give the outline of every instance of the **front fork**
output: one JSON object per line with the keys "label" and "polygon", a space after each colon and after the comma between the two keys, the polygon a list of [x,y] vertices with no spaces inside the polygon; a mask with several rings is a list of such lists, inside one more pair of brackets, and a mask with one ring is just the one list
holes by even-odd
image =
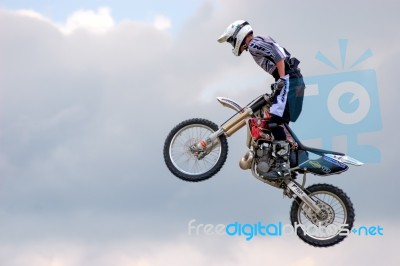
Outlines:
{"label": "front fork", "polygon": [[207,154],[211,152],[211,151],[217,144],[217,140],[220,135],[224,134],[224,131],[222,127],[215,132],[210,135],[205,139],[201,140],[197,143],[193,144],[190,148],[191,152],[200,160],[204,158]]}
{"label": "front fork", "polygon": [[303,189],[299,187],[296,183],[291,180],[286,180],[285,182],[288,189],[298,196],[309,208],[319,216],[323,213],[322,212],[321,210],[315,202],[305,193]]}
{"label": "front fork", "polygon": [[254,112],[250,108],[246,108],[241,114],[231,121],[225,125],[221,127],[215,132],[210,135],[205,139],[201,140],[197,143],[193,144],[190,148],[191,152],[200,160],[204,158],[215,146],[216,143],[219,136],[225,134],[228,138],[244,126],[246,125],[246,119]]}

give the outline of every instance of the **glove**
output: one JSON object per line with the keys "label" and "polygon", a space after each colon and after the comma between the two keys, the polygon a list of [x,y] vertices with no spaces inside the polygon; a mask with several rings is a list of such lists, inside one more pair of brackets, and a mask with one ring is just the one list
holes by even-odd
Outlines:
{"label": "glove", "polygon": [[271,85],[271,88],[277,92],[284,88],[285,87],[287,83],[286,79],[282,78],[281,78],[276,81],[276,82]]}

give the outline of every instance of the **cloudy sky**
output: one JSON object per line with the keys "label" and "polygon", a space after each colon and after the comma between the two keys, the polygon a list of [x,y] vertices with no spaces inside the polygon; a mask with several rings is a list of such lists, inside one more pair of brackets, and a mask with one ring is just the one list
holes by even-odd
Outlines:
{"label": "cloudy sky", "polygon": [[[262,265],[271,264],[292,265],[399,265],[400,260],[394,249],[400,235],[397,225],[400,221],[397,192],[396,158],[398,145],[396,139],[397,103],[400,93],[397,87],[397,61],[400,57],[400,34],[395,28],[399,23],[397,1],[336,1],[331,4],[318,1],[245,1],[123,1],[119,0],[67,1],[22,1],[0,0],[0,264],[9,266],[132,265]],[[309,183],[330,183],[340,187],[351,197],[356,211],[356,226],[382,226],[384,236],[350,236],[337,246],[326,249],[314,249],[294,236],[275,238],[257,238],[249,242],[241,237],[188,235],[188,222],[194,218],[198,224],[258,223],[289,222],[290,199],[282,199],[281,192],[260,182],[238,167],[238,161],[246,151],[243,131],[229,139],[230,154],[222,171],[206,182],[191,184],[179,180],[169,173],[162,159],[163,143],[170,129],[185,118],[205,117],[220,124],[232,114],[213,99],[222,95],[246,103],[267,90],[273,80],[256,65],[247,53],[235,58],[229,46],[216,41],[228,24],[237,19],[246,19],[251,23],[256,34],[269,34],[302,61],[300,65],[308,86],[303,114],[294,127],[306,143],[341,150],[367,163],[361,167],[353,167],[342,175],[322,178],[309,176]]]}

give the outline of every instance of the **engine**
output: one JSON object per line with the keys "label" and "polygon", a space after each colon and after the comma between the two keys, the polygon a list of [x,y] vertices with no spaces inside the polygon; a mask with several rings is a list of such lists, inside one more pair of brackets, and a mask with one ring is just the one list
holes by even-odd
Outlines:
{"label": "engine", "polygon": [[247,151],[240,161],[239,164],[242,169],[245,170],[249,169],[255,166],[255,170],[259,176],[263,176],[268,173],[271,168],[275,162],[274,158],[272,155],[272,143],[271,143],[273,139],[271,134],[267,127],[267,123],[270,118],[260,118],[257,117],[249,119],[249,131],[251,136],[253,149]]}
{"label": "engine", "polygon": [[257,173],[262,176],[264,175],[268,172],[275,161],[273,156],[272,155],[272,148],[271,144],[267,143],[263,143],[263,144],[259,146],[255,153],[255,157],[256,169]]}

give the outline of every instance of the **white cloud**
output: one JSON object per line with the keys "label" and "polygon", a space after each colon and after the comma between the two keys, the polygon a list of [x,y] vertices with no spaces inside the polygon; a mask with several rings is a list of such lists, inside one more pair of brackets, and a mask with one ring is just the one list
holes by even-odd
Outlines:
{"label": "white cloud", "polygon": [[[171,175],[165,167],[161,154],[164,139],[174,125],[184,119],[197,116],[207,118],[217,123],[225,121],[232,113],[220,107],[216,101],[209,104],[199,101],[201,97],[209,99],[216,91],[245,103],[268,88],[269,76],[256,66],[247,53],[238,58],[233,56],[229,45],[216,43],[216,39],[230,22],[240,17],[250,17],[257,32],[270,34],[302,60],[302,69],[309,74],[320,65],[314,63],[315,52],[332,42],[336,50],[336,36],[362,23],[352,25],[357,6],[339,20],[347,27],[337,27],[338,20],[324,20],[324,9],[315,10],[311,4],[290,9],[280,28],[265,23],[265,12],[268,8],[268,1],[254,1],[244,4],[240,1],[221,1],[219,12],[208,6],[190,18],[175,37],[169,34],[170,18],[162,17],[147,23],[135,21],[115,22],[109,8],[75,11],[64,23],[58,24],[31,10],[12,12],[0,11],[0,178],[0,261],[5,265],[71,265],[237,265],[347,265],[356,256],[362,260],[360,265],[380,263],[379,258],[369,261],[365,250],[379,250],[383,246],[391,248],[398,237],[394,227],[383,238],[348,240],[331,249],[314,249],[296,240],[240,242],[220,240],[218,245],[195,239],[175,240],[174,236],[186,231],[185,224],[189,218],[219,220],[242,219],[247,221],[275,217],[286,220],[290,201],[281,199],[281,192],[265,186],[237,167],[237,162],[246,149],[243,140],[236,135],[229,139],[230,148],[228,161],[217,177],[201,184],[189,184],[181,182]],[[396,123],[392,121],[399,92],[391,84],[396,68],[392,58],[383,58],[386,64],[374,65],[382,88],[391,92],[386,95],[382,90],[382,116],[386,120],[385,131],[373,140],[380,146],[385,160],[382,164],[368,165],[340,176],[323,179],[311,176],[310,182],[328,182],[342,187],[354,201],[358,222],[372,215],[379,224],[386,217],[398,221],[395,204],[396,186],[376,186],[375,177],[385,177],[386,182],[396,184],[396,176],[390,174],[395,159],[392,141],[384,135],[396,131]],[[382,31],[384,20],[379,20],[367,36],[361,30],[345,33],[349,38],[360,39],[360,49],[371,48],[378,58],[387,52],[386,39],[398,36]],[[120,243],[132,236],[145,242],[147,248],[143,248],[143,242]],[[383,261],[395,260],[385,247]],[[39,243],[43,239],[57,239],[48,243]],[[391,42],[394,48],[400,42],[397,38]],[[273,21],[282,17],[271,12]],[[74,34],[78,31],[102,34]],[[312,122],[320,123],[318,117],[311,117]],[[68,242],[68,238],[78,239],[78,243]],[[374,191],[376,198],[364,191]],[[32,18],[42,22],[32,24]],[[384,12],[395,12],[395,7]],[[96,243],[107,243],[100,248]],[[368,21],[369,14],[361,18]]]}
{"label": "white cloud", "polygon": [[[66,34],[70,34],[78,30],[84,30],[93,33],[104,33],[115,27],[117,23],[114,19],[111,14],[111,9],[108,7],[100,7],[96,10],[86,10],[84,9],[73,12],[67,19],[64,23],[56,23],[36,11],[27,9],[17,10],[16,13],[20,15],[40,20],[51,24],[59,29],[62,33]],[[156,15],[153,21],[152,24],[156,29],[163,31],[164,30],[170,29],[172,25],[171,21],[168,17],[161,15]]]}
{"label": "white cloud", "polygon": [[[388,236],[358,236],[352,235],[336,246],[325,248],[316,248],[302,242],[297,236],[267,237],[259,237],[248,241],[239,237],[205,236],[199,237],[191,236],[170,238],[169,241],[139,241],[132,239],[120,241],[90,243],[80,240],[65,240],[60,242],[56,240],[40,240],[32,244],[28,243],[16,246],[12,244],[0,245],[0,260],[4,265],[11,266],[29,265],[34,266],[84,266],[88,265],[107,266],[111,265],[126,266],[162,266],[166,265],[183,266],[189,265],[198,266],[208,265],[213,266],[227,265],[232,266],[257,266],[272,265],[309,266],[324,265],[328,266],[345,265],[379,265],[382,261],[387,265],[397,265],[400,261],[396,253],[396,240],[400,235],[393,224],[386,228]],[[392,245],[387,245],[382,249],[383,243],[392,243]],[[379,250],[379,252],[367,252],[372,250]]]}
{"label": "white cloud", "polygon": [[99,7],[96,11],[90,10],[79,10],[73,13],[67,20],[65,24],[60,26],[61,31],[67,34],[71,33],[79,29],[84,29],[91,32],[96,33],[103,33],[109,30],[115,26],[115,22],[111,15],[111,10],[106,7]]}
{"label": "white cloud", "polygon": [[78,30],[84,30],[93,33],[104,33],[113,28],[116,24],[111,14],[111,9],[107,7],[100,7],[96,10],[78,10],[72,13],[67,19],[65,23],[57,23],[52,21],[41,14],[33,10],[24,9],[16,11],[17,14],[28,17],[40,20],[49,23],[59,29],[62,33],[66,34],[70,34]]}
{"label": "white cloud", "polygon": [[41,14],[33,10],[27,9],[20,9],[22,10],[17,10],[16,13],[22,16],[24,16],[40,20],[48,22],[50,22],[52,21],[45,17]]}
{"label": "white cloud", "polygon": [[170,19],[164,16],[160,15],[158,16],[156,16],[153,23],[154,27],[158,29],[159,30],[165,30],[171,28],[171,23]]}

